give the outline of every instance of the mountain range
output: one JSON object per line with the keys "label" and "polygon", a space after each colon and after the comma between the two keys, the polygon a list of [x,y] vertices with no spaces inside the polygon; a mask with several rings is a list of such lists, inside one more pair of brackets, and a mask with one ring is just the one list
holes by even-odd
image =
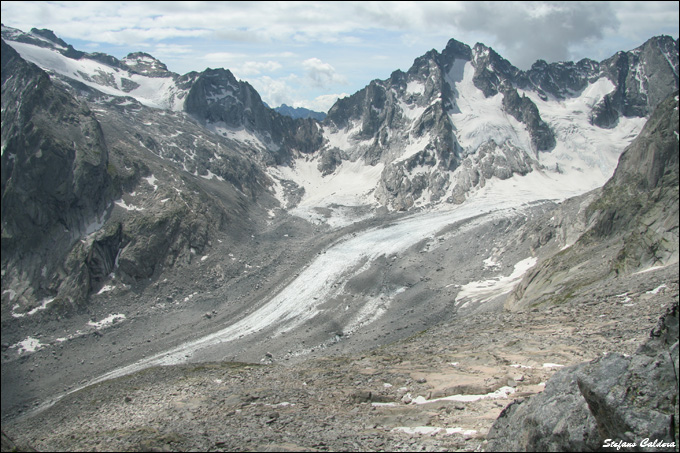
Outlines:
{"label": "mountain range", "polygon": [[322,121],[326,118],[326,114],[322,112],[316,112],[306,108],[298,107],[297,108],[291,107],[283,103],[281,106],[275,108],[274,110],[281,114],[294,118],[299,118],[303,119],[308,118],[316,119],[318,121]]}
{"label": "mountain range", "polygon": [[574,299],[588,287],[650,269],[677,269],[678,257],[678,40],[662,35],[605,60],[551,63],[537,61],[528,71],[520,70],[483,43],[472,47],[452,39],[441,52],[433,50],[416,59],[409,71],[398,71],[335,103],[323,118],[285,108],[270,109],[251,85],[237,79],[227,68],[177,75],[148,53],[135,52],[121,60],[105,54],[80,52],[47,30],[22,31],[2,26],[2,278],[3,420],[89,384],[159,365],[218,360],[272,363],[363,351],[401,340],[436,325],[485,312],[539,310]]}

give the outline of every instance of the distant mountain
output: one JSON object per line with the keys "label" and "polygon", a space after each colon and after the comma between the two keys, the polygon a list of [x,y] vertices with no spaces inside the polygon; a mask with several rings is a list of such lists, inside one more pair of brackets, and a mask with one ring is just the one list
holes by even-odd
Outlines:
{"label": "distant mountain", "polygon": [[[489,182],[531,175],[525,182],[544,177],[546,185],[565,187],[572,196],[602,185],[612,174],[620,152],[640,130],[646,117],[664,96],[678,88],[678,42],[667,36],[654,37],[633,51],[621,52],[601,62],[585,59],[575,63],[538,61],[527,71],[521,71],[489,47],[479,43],[472,47],[452,39],[441,53],[433,50],[416,59],[408,72],[397,70],[387,80],[373,80],[366,88],[335,103],[321,123],[287,106],[269,109],[252,86],[236,79],[228,69],[212,69],[180,75],[169,72],[164,64],[147,54],[135,52],[120,60],[102,54],[77,52],[48,30],[33,30],[29,33],[3,26],[3,37],[27,60],[35,63],[93,101],[111,96],[124,97],[149,107],[187,113],[210,131],[238,143],[264,164],[282,206],[301,206],[300,216],[310,203],[323,210],[338,204],[337,195],[344,193],[342,206],[385,206],[394,211],[446,203],[460,203],[486,188]],[[324,180],[320,191],[318,178]]]}
{"label": "distant mountain", "polygon": [[587,59],[576,63],[547,63],[539,61],[528,71],[521,71],[482,43],[471,47],[452,39],[441,53],[434,50],[417,59],[407,72],[395,71],[388,80],[375,80],[362,90],[335,103],[323,123],[327,145],[320,153],[323,171],[332,172],[344,160],[361,160],[371,166],[384,166],[375,195],[381,204],[403,209],[446,201],[460,203],[473,191],[483,188],[490,179],[508,179],[515,175],[522,176],[537,170],[561,179],[558,173],[575,175],[598,168],[602,173],[578,178],[591,189],[602,184],[613,172],[619,152],[639,130],[645,118],[662,99],[678,87],[678,42],[667,36],[651,39],[637,49],[620,53],[600,63]]}
{"label": "distant mountain", "polygon": [[[131,97],[105,95],[92,86],[106,89],[116,84],[101,69],[93,73],[103,77],[96,81],[85,74],[78,74],[79,80],[90,79],[89,84],[71,79],[69,85],[27,61],[2,40],[2,249],[3,289],[10,297],[14,317],[21,317],[47,301],[58,311],[66,313],[84,309],[89,297],[107,283],[117,281],[124,285],[149,278],[165,266],[173,268],[203,249],[225,225],[239,226],[230,230],[234,238],[246,233],[253,226],[242,213],[252,208],[253,201],[267,195],[268,179],[255,159],[238,151],[239,143],[219,136],[203,128],[183,114],[146,107]],[[168,80],[164,67],[151,57],[141,54],[134,58],[136,67],[162,83]],[[203,183],[214,180],[224,184],[218,189],[209,190]],[[143,83],[151,80],[143,76],[136,79]],[[134,64],[130,55],[125,65]]]}
{"label": "distant mountain", "polygon": [[283,104],[280,106],[273,109],[281,114],[297,119],[299,118],[304,119],[310,118],[319,121],[323,121],[328,114],[322,112],[318,112],[308,109],[300,107],[296,108],[291,107],[285,104]]}

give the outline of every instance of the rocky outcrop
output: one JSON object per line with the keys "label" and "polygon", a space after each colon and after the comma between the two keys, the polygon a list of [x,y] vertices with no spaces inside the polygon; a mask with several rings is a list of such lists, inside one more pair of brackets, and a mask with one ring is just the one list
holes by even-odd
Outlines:
{"label": "rocky outcrop", "polygon": [[520,76],[517,80],[517,85],[522,88],[535,90],[542,99],[546,100],[551,96],[557,99],[566,99],[583,90],[590,83],[597,79],[601,65],[594,60],[583,59],[578,62],[566,62],[548,63],[543,60],[539,60],[533,64],[531,68]]}
{"label": "rocky outcrop", "polygon": [[678,408],[678,306],[677,302],[667,310],[648,339],[631,357],[613,353],[591,362],[566,368],[557,372],[548,382],[544,392],[530,398],[513,402],[501,413],[488,434],[487,451],[595,451],[618,445],[625,451],[676,451],[678,443],[676,420]]}
{"label": "rocky outcrop", "polygon": [[[2,64],[2,143],[2,223],[3,329],[38,306],[45,300],[50,300],[50,311],[69,314],[87,309],[90,296],[115,279],[130,286],[158,276],[164,271],[190,265],[198,253],[205,253],[217,233],[228,226],[234,230],[229,236],[239,236],[248,230],[247,211],[250,205],[264,193],[269,182],[256,161],[244,156],[239,143],[212,134],[184,115],[167,112],[163,115],[128,99],[99,99],[97,118],[83,102],[70,95],[66,85],[53,83],[46,73],[24,60],[3,41]],[[134,57],[141,62],[163,71],[149,56],[141,54]],[[209,192],[211,179],[224,185]]]}
{"label": "rocky outcrop", "polygon": [[515,88],[507,88],[503,89],[503,109],[526,126],[530,136],[533,150],[538,151],[550,151],[556,145],[556,141],[554,133],[548,125],[542,120],[538,109],[531,99],[524,95],[520,97]]}
{"label": "rocky outcrop", "polygon": [[147,53],[141,52],[135,52],[127,55],[121,62],[130,72],[152,77],[170,77],[176,75],[169,71],[166,65]]}
{"label": "rocky outcrop", "polygon": [[455,184],[449,202],[458,204],[464,201],[468,192],[475,187],[484,187],[487,181],[494,177],[503,180],[509,179],[514,175],[525,175],[532,171],[534,166],[538,165],[537,161],[524,150],[519,148],[508,142],[499,145],[495,141],[491,140],[479,147],[478,152],[472,155],[466,156],[455,175]]}
{"label": "rocky outcrop", "polygon": [[473,49],[473,63],[475,67],[475,72],[473,78],[474,85],[487,97],[494,96],[502,91],[503,85],[510,84],[520,76],[521,71],[503,58],[491,48],[477,42]]}

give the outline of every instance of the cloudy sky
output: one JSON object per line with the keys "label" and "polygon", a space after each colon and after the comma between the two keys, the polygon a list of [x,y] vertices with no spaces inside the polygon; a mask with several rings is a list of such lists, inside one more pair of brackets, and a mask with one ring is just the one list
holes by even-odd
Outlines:
{"label": "cloudy sky", "polygon": [[632,50],[651,37],[664,34],[678,38],[678,1],[664,2],[404,2],[287,2],[283,1],[225,2],[59,2],[1,1],[2,23],[28,32],[32,28],[48,28],[79,50],[104,52],[120,58],[133,51],[145,51],[164,62],[173,71],[181,74],[217,67],[229,68],[237,77],[252,84],[271,106],[286,104],[326,111],[337,98],[356,92],[374,79],[386,79],[395,69],[408,70],[415,59],[431,49],[442,50],[451,37],[472,46],[479,41],[493,48],[517,67],[527,70],[537,58],[552,62],[590,58],[601,61],[619,50]]}

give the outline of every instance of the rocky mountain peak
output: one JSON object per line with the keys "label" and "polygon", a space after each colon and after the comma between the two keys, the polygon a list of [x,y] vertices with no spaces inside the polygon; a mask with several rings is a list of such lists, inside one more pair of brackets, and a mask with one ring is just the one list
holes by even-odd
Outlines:
{"label": "rocky mountain peak", "polygon": [[517,77],[521,71],[501,56],[493,49],[481,43],[477,43],[473,48],[473,56],[472,61],[475,68],[475,74],[473,79],[475,86],[483,92],[486,97],[493,96],[498,93],[501,87],[505,83],[512,83]]}
{"label": "rocky mountain peak", "polygon": [[213,69],[209,68],[197,76],[191,85],[184,104],[184,110],[217,134],[226,137],[238,137],[252,147],[265,165],[285,165],[290,161],[292,154],[299,152],[308,153],[318,150],[321,144],[321,134],[317,121],[310,119],[295,119],[280,114],[267,106],[262,100],[259,94],[249,83],[237,80],[228,69]]}
{"label": "rocky mountain peak", "polygon": [[468,61],[472,59],[472,49],[466,44],[461,42],[454,39],[450,39],[442,53],[445,60],[452,60],[459,59],[468,60]]}
{"label": "rocky mountain peak", "polygon": [[115,194],[109,170],[109,152],[100,123],[85,103],[56,86],[44,71],[21,58],[2,40],[2,243],[3,269],[13,269],[7,273],[3,272],[3,279],[17,283],[28,300],[49,294],[59,293],[62,300],[76,305],[84,301],[90,288],[80,283],[83,276],[81,263],[69,268],[68,277],[47,271],[61,265],[73,244],[77,243],[94,219],[100,217]]}
{"label": "rocky mountain peak", "polygon": [[31,28],[31,34],[39,36],[48,40],[60,46],[67,47],[68,45],[67,43],[58,37],[56,35],[52,30],[46,29],[41,29]]}
{"label": "rocky mountain peak", "polygon": [[170,73],[166,65],[149,54],[142,52],[135,52],[127,55],[122,61],[128,68],[134,72],[151,77],[164,77],[169,75]]}
{"label": "rocky mountain peak", "polygon": [[258,93],[246,82],[239,82],[228,69],[214,69],[208,68],[200,74],[193,84],[187,96],[185,103],[185,110],[202,121],[209,123],[223,123],[229,127],[250,127],[253,119],[252,114],[265,108]]}

